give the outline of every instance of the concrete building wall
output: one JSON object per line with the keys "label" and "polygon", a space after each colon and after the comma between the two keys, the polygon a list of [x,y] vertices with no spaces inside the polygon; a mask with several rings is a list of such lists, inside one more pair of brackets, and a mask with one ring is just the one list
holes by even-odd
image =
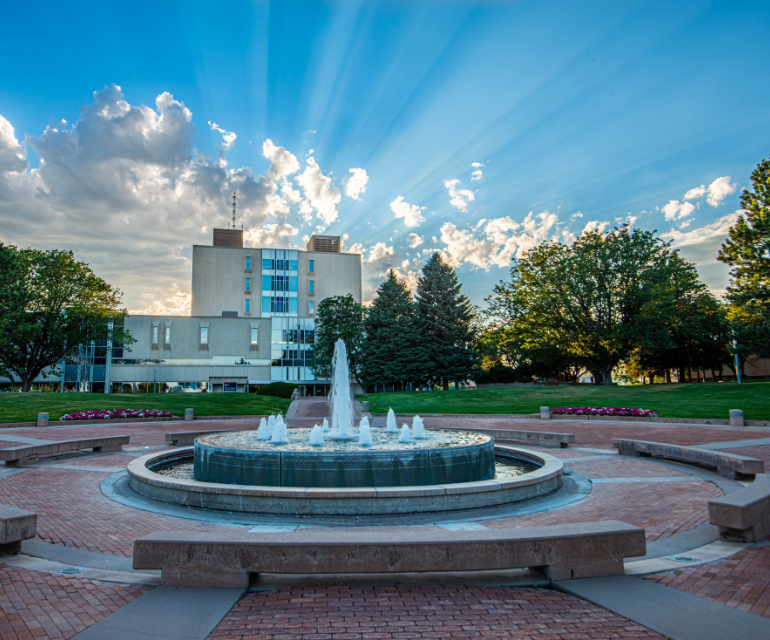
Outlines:
{"label": "concrete building wall", "polygon": [[[244,299],[252,299],[251,317],[259,317],[259,295],[261,284],[261,249],[252,248],[215,247],[209,246],[193,245],[192,293],[192,316],[221,316],[223,311],[237,312],[239,317],[245,317]],[[251,277],[252,289],[250,294],[245,293],[245,279]],[[246,256],[251,256],[251,274],[246,271]]]}
{"label": "concrete building wall", "polygon": [[[352,294],[357,303],[362,303],[362,267],[360,254],[353,254],[317,252],[305,252],[299,251],[298,311],[300,316],[309,316],[308,301],[313,300],[316,308],[324,298]],[[308,295],[310,280],[314,280],[315,292],[313,296]],[[314,260],[314,274],[309,273],[309,260]]]}

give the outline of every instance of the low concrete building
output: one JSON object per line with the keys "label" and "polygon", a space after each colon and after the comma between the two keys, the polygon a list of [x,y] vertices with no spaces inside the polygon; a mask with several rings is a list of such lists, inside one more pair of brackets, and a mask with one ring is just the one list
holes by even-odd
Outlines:
{"label": "low concrete building", "polygon": [[[84,391],[114,393],[190,392],[248,392],[256,387],[278,381],[298,383],[302,394],[326,396],[329,380],[315,380],[311,367],[317,304],[327,297],[350,295],[360,304],[362,298],[361,255],[340,253],[341,239],[336,236],[314,236],[309,240],[306,251],[297,250],[243,247],[243,231],[232,229],[215,229],[213,246],[193,245],[192,286],[192,316],[129,316],[124,319],[126,329],[137,342],[124,349],[105,343],[81,346],[69,361],[60,365],[64,375],[36,379],[37,389],[48,391]],[[0,388],[13,389],[13,381],[0,379]]]}

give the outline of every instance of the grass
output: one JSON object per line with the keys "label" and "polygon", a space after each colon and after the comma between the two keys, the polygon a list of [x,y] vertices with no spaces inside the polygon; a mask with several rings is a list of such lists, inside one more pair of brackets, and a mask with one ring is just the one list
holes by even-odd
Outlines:
{"label": "grass", "polygon": [[369,401],[370,409],[373,413],[386,413],[391,406],[397,413],[442,414],[517,414],[538,413],[541,406],[556,408],[573,406],[612,407],[623,406],[653,410],[659,417],[729,419],[729,409],[742,409],[746,420],[770,420],[770,381],[752,381],[741,384],[731,383],[668,384],[625,386],[599,386],[587,385],[556,387],[521,387],[452,391],[412,392],[371,394],[358,399]]}
{"label": "grass", "polygon": [[38,412],[48,412],[51,420],[58,420],[62,415],[77,411],[104,409],[153,409],[169,411],[176,415],[183,416],[185,408],[194,408],[196,416],[253,415],[277,413],[279,410],[285,414],[291,400],[253,394],[135,394],[20,393],[0,393],[0,423],[25,422],[36,422]]}

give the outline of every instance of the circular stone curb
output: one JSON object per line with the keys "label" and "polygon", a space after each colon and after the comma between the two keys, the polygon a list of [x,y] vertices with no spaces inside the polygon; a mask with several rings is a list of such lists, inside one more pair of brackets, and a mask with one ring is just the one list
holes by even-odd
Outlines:
{"label": "circular stone curb", "polygon": [[137,493],[148,498],[179,505],[231,512],[288,516],[371,516],[455,511],[498,506],[545,496],[561,488],[563,463],[554,456],[526,449],[498,445],[494,448],[502,454],[513,455],[542,465],[539,469],[514,479],[498,481],[490,480],[452,484],[405,487],[319,488],[256,486],[213,483],[173,478],[155,473],[148,467],[175,460],[192,458],[194,448],[188,447],[158,454],[154,453],[133,460],[128,464],[129,486]]}

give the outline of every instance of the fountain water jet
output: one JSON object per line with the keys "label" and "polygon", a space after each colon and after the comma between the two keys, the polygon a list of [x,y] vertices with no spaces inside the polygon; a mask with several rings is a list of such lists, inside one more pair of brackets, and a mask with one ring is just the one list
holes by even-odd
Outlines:
{"label": "fountain water jet", "polygon": [[399,435],[398,442],[403,443],[408,443],[412,442],[412,436],[408,425],[403,424]]}
{"label": "fountain water jet", "polygon": [[366,418],[363,418],[360,425],[359,430],[359,437],[358,444],[361,446],[368,447],[373,444],[371,429]]}
{"label": "fountain water jet", "polygon": [[324,442],[323,428],[317,423],[313,428],[309,436],[308,443],[313,446],[323,446]]}
{"label": "fountain water jet", "polygon": [[331,405],[332,427],[331,432],[327,437],[334,440],[350,440],[355,438],[353,431],[353,405],[350,387],[350,379],[348,366],[346,345],[341,338],[336,342],[332,362],[332,374],[330,396],[329,401]]}
{"label": "fountain water jet", "polygon": [[398,430],[395,413],[390,407],[387,416],[386,427],[385,432],[392,433],[398,433]]}
{"label": "fountain water jet", "polygon": [[426,435],[423,421],[419,415],[415,415],[413,419],[412,426],[412,437],[415,439],[427,439],[431,436]]}
{"label": "fountain water jet", "polygon": [[325,417],[322,424],[322,429],[323,433],[328,433],[330,430],[328,421]]}
{"label": "fountain water jet", "polygon": [[267,426],[267,423],[264,417],[259,421],[260,423],[257,432],[257,440],[261,441],[265,441],[269,440],[270,436],[269,430]]}

